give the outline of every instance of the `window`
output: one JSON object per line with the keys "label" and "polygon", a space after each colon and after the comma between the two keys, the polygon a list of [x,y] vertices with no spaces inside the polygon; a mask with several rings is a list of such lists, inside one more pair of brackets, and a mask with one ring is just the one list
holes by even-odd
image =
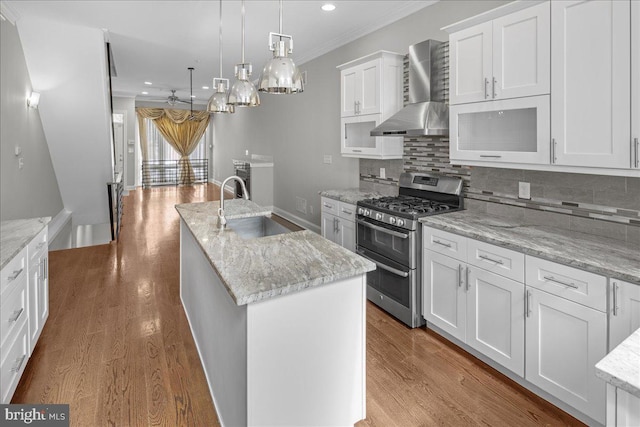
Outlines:
{"label": "window", "polygon": [[[157,128],[153,122],[153,120],[145,119],[146,130],[147,132],[148,154],[148,160],[153,161],[160,161],[171,160],[176,161],[180,159],[180,155],[166,140]],[[191,160],[207,159],[206,138],[209,129],[207,129],[203,135],[196,148],[188,158]]]}

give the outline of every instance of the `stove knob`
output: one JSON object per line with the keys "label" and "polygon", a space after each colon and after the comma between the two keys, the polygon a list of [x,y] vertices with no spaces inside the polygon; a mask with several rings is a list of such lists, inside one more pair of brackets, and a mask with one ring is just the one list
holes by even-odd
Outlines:
{"label": "stove knob", "polygon": [[364,211],[365,210],[361,207],[359,207],[357,212],[359,216],[360,215],[363,215]]}
{"label": "stove knob", "polygon": [[383,214],[381,213],[376,213],[376,220],[382,220],[383,218]]}
{"label": "stove knob", "polygon": [[402,219],[398,219],[397,221],[397,225],[401,227],[405,225],[405,221]]}
{"label": "stove knob", "polygon": [[364,211],[364,215],[367,216],[369,216],[371,212],[370,211],[369,209],[365,209]]}
{"label": "stove knob", "polygon": [[390,217],[389,219],[389,223],[392,224],[396,224],[396,218],[394,217]]}

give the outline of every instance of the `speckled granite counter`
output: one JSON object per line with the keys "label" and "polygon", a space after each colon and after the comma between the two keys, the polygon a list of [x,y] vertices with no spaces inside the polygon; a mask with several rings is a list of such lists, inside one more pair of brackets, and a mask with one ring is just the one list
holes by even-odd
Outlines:
{"label": "speckled granite counter", "polygon": [[[323,238],[317,234],[307,230],[247,240],[243,240],[231,229],[220,230],[217,226],[217,210],[220,202],[201,203],[176,205],[176,209],[206,255],[208,259],[237,305],[243,305],[358,275],[375,269],[375,265],[367,260]],[[248,201],[235,199],[225,202],[225,211],[227,219],[265,215],[271,213]]]}
{"label": "speckled granite counter", "polygon": [[50,221],[52,217],[43,217],[38,218],[2,221],[0,224],[0,269],[4,268],[7,263],[12,259],[45,227]]}
{"label": "speckled granite counter", "polygon": [[371,198],[376,198],[383,197],[383,195],[379,193],[371,192],[362,192],[358,189],[346,189],[342,190],[326,190],[319,192],[320,196],[329,198],[347,203],[356,204],[358,201]]}
{"label": "speckled granite counter", "polygon": [[640,284],[640,246],[622,243],[615,240],[557,228],[524,224],[503,218],[491,217],[486,214],[467,210],[463,211],[431,216],[421,219],[422,224],[518,251],[523,253],[599,274],[609,276],[634,283]]}
{"label": "speckled granite counter", "polygon": [[640,360],[640,328],[630,336],[600,361],[596,365],[596,375],[600,378],[616,387],[621,389],[639,398],[640,398],[640,363],[637,362]]}

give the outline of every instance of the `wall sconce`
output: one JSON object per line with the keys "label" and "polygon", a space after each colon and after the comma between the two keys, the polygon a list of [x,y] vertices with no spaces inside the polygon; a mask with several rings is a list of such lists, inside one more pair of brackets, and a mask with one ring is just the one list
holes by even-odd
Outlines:
{"label": "wall sconce", "polygon": [[37,109],[39,104],[40,94],[41,93],[36,92],[32,92],[30,96],[27,99],[27,105],[32,108]]}

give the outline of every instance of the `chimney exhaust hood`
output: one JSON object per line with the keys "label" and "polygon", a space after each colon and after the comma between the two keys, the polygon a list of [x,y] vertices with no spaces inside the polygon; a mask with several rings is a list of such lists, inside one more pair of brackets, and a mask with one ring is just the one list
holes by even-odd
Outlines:
{"label": "chimney exhaust hood", "polygon": [[443,52],[444,43],[434,40],[426,40],[409,47],[409,104],[370,132],[370,136],[449,136],[449,114],[448,107],[445,103],[445,85],[448,69]]}

